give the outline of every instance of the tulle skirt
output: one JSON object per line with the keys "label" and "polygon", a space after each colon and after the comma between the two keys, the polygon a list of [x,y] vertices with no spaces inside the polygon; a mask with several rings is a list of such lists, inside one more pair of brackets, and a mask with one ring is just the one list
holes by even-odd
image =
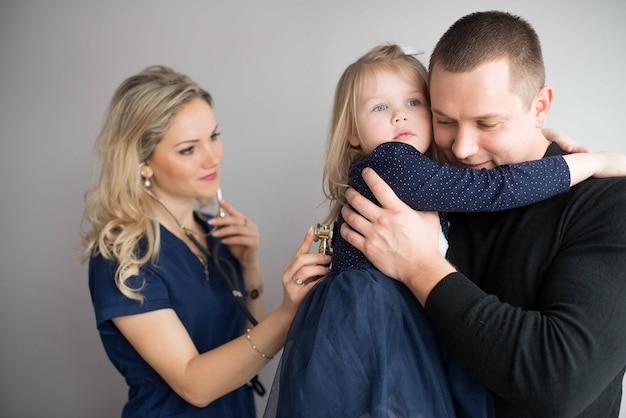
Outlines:
{"label": "tulle skirt", "polygon": [[463,368],[431,326],[420,304],[404,285],[387,277],[369,265],[364,264],[327,277],[313,289],[301,304],[290,329],[265,412],[265,417],[466,417],[493,417],[491,394]]}

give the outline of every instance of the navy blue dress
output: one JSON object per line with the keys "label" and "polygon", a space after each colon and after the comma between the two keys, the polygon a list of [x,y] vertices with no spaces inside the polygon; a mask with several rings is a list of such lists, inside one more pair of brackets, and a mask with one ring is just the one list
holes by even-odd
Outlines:
{"label": "navy blue dress", "polygon": [[[170,308],[176,312],[200,353],[208,351],[241,336],[245,329],[246,319],[239,309],[227,286],[220,278],[213,264],[209,262],[209,281],[205,279],[204,267],[183,241],[179,239],[160,225],[161,249],[155,266],[149,262],[140,269],[139,275],[131,279],[131,286],[138,287],[145,283],[141,293],[145,299],[143,303],[129,299],[122,295],[114,283],[116,264],[106,260],[101,255],[91,258],[89,265],[89,285],[96,316],[97,326],[105,350],[112,363],[124,377],[129,387],[128,400],[122,412],[122,417],[175,417],[256,418],[252,389],[246,385],[214,401],[202,409],[188,403],[172,390],[169,386],[137,352],[110,320],[117,317]],[[220,246],[219,255],[230,261],[236,268],[240,288],[244,287],[238,261],[231,255],[226,246]],[[213,246],[215,238],[209,237],[209,245]]]}
{"label": "navy blue dress", "polygon": [[[421,306],[410,291],[401,283],[390,279],[373,267],[361,253],[342,239],[338,231],[344,220],[340,217],[336,225],[333,244],[333,266],[330,274],[311,291],[303,301],[291,325],[265,413],[265,417],[493,417],[491,394],[466,371],[432,327]],[[356,162],[350,170],[349,184],[363,195],[376,201],[361,176],[362,169],[369,165],[396,191],[400,198],[415,209],[444,211],[490,211],[507,209],[533,203],[567,191],[570,183],[569,169],[562,156],[488,170],[461,169],[434,162],[409,145],[397,142],[381,144],[369,155]],[[447,232],[447,222],[442,212],[442,226]]]}

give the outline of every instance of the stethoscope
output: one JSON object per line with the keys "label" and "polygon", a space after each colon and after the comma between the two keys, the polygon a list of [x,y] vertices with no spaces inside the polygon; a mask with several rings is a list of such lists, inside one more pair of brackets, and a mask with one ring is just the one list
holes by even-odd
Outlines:
{"label": "stethoscope", "polygon": [[[219,256],[219,248],[221,245],[221,240],[216,240],[211,251],[197,240],[189,229],[183,227],[184,232],[198,250],[202,252],[208,259],[212,260],[220,276],[229,288],[234,299],[241,310],[253,326],[257,326],[258,322],[247,307],[243,299],[243,295],[238,284],[236,271],[232,263],[224,257]],[[246,384],[250,387],[260,396],[264,396],[266,392],[264,385],[260,381],[257,374]],[[225,213],[221,209],[217,216],[224,217]],[[229,275],[222,266],[223,263],[228,269],[230,273]],[[203,217],[198,213],[195,214],[204,221]]]}
{"label": "stethoscope", "polygon": [[[236,271],[232,263],[224,257],[219,256],[219,248],[221,245],[221,240],[216,240],[211,251],[196,239],[196,238],[191,231],[184,227],[183,230],[194,246],[206,256],[208,260],[212,260],[221,278],[230,290],[234,299],[241,310],[253,326],[257,326],[258,322],[249,310],[244,302],[243,295],[238,284]],[[196,213],[197,216],[204,221],[204,220],[200,214]],[[223,265],[226,266],[229,271],[225,271]]]}
{"label": "stethoscope", "polygon": [[[219,249],[222,244],[220,239],[216,240],[211,250],[207,247],[198,241],[191,231],[179,222],[178,220],[166,205],[155,195],[149,189],[145,189],[147,193],[166,210],[198,250],[204,254],[207,258],[207,263],[210,259],[217,270],[220,277],[228,287],[235,301],[240,309],[253,326],[257,326],[258,322],[249,310],[244,302],[243,295],[238,285],[236,269],[230,261],[223,257],[219,256]],[[253,389],[260,397],[266,395],[266,390],[262,383],[258,380],[258,375],[255,375],[247,385]],[[226,217],[225,211],[220,207],[218,213],[218,217]],[[205,219],[197,212],[195,214],[206,223]],[[228,272],[222,267],[226,266]]]}

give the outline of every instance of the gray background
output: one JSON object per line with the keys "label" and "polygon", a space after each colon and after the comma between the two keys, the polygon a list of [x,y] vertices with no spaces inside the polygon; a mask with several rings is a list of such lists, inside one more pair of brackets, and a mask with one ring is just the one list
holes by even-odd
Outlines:
{"label": "gray background", "polygon": [[[573,0],[512,2],[498,1],[302,1],[70,1],[3,0],[0,5],[0,221],[0,415],[10,417],[118,417],[126,395],[126,385],[105,356],[98,337],[87,286],[86,267],[75,261],[84,191],[93,184],[93,144],[112,92],[122,79],[152,64],[167,64],[195,78],[213,94],[224,143],[223,190],[226,198],[260,225],[262,244],[261,254],[268,308],[274,309],[281,299],[280,279],[284,263],[289,259],[308,227],[323,219],[328,206],[322,204],[321,183],[322,163],[334,84],[345,66],[374,45],[390,41],[418,46],[426,52],[425,63],[438,37],[460,16],[476,10],[504,9],[524,16],[535,26],[543,42],[549,84],[557,91],[548,125],[565,130],[581,142],[597,149],[625,150],[626,3],[622,0],[577,1]],[[269,388],[277,360],[272,361],[261,376]]]}

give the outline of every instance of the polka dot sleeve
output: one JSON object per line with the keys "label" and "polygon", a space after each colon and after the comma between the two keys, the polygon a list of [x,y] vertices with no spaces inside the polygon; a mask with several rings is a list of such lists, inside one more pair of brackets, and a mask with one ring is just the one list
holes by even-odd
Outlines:
{"label": "polka dot sleeve", "polygon": [[416,210],[425,210],[451,212],[496,211],[515,208],[538,202],[569,190],[570,178],[569,168],[561,155],[512,165],[505,165],[489,170],[462,169],[446,164],[442,165],[426,157],[410,145],[399,142],[388,142],[380,145],[369,155],[356,162],[350,172],[350,185],[370,199],[374,198],[361,177],[361,171],[366,167],[371,167],[388,183],[403,201]]}

